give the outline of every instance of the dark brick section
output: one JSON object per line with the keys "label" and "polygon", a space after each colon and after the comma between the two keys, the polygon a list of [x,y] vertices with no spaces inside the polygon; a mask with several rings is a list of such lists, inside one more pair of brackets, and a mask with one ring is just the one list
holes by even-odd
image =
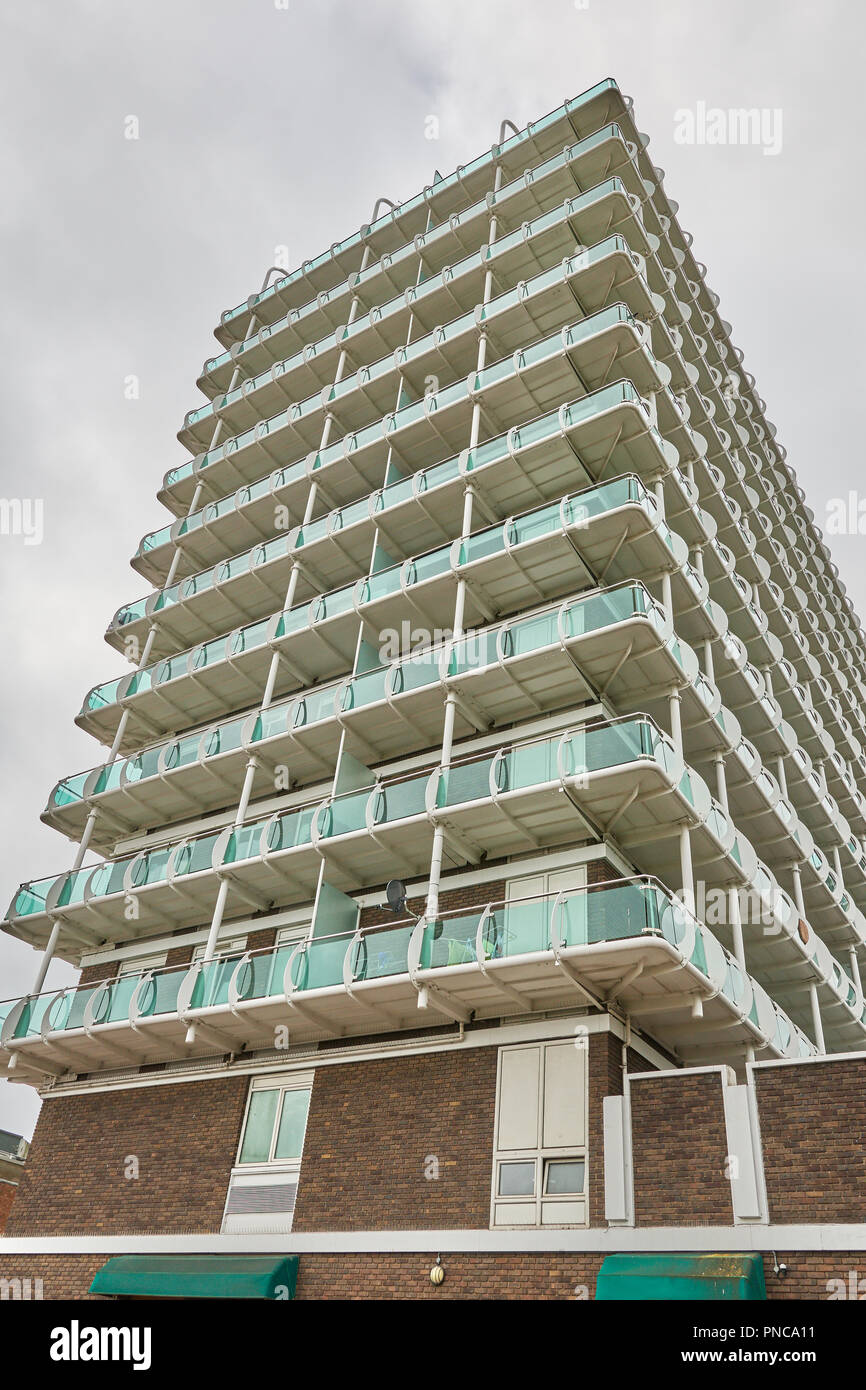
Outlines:
{"label": "dark brick section", "polygon": [[603,1100],[606,1095],[622,1095],[622,1043],[610,1033],[597,1033],[589,1035],[588,1080],[587,1184],[588,1188],[589,1222],[591,1226],[605,1226],[604,1179]]}
{"label": "dark brick section", "polygon": [[[446,886],[440,893],[439,905],[441,913],[470,909],[491,902],[503,901],[505,897],[505,880],[496,880],[488,883],[472,885],[449,890]],[[397,919],[387,906],[372,906],[363,908],[360,913],[359,924],[361,929],[385,925],[393,925],[399,921],[417,921],[424,911],[426,902],[424,895],[407,899],[405,916]]]}
{"label": "dark brick section", "polygon": [[81,970],[78,984],[82,986],[88,986],[115,978],[119,968],[119,961],[115,960],[100,963],[85,967]]}
{"label": "dark brick section", "polygon": [[37,1287],[33,1281],[42,1280],[41,1296],[46,1300],[89,1299],[109,1302],[89,1293],[90,1285],[96,1273],[110,1257],[106,1254],[70,1255],[52,1255],[30,1254],[25,1255],[3,1254],[0,1258],[0,1278],[31,1280],[30,1291],[31,1299],[37,1297]]}
{"label": "dark brick section", "polygon": [[[367,1254],[363,1253],[301,1254],[296,1298],[300,1300],[493,1300],[593,1299],[603,1255],[592,1253],[455,1253],[433,1251],[402,1254]],[[777,1251],[777,1259],[788,1267],[782,1279],[773,1274],[773,1255],[763,1256],[768,1300],[826,1300],[840,1295],[840,1282],[851,1298],[852,1270],[858,1279],[863,1262],[861,1251],[817,1252]],[[42,1293],[45,1300],[97,1298],[88,1292],[93,1277],[109,1256],[104,1254],[74,1255],[37,1255],[5,1256],[0,1264],[0,1277],[43,1280]],[[443,1284],[435,1288],[428,1277],[439,1253],[446,1273]],[[866,1298],[866,1283],[857,1296]]]}
{"label": "dark brick section", "polygon": [[[622,1043],[612,1032],[590,1034],[588,1041],[588,1106],[587,1171],[590,1226],[605,1226],[603,1106],[604,1096],[623,1094],[622,1059]],[[646,1059],[629,1049],[627,1056],[628,1071],[646,1071],[651,1068]]]}
{"label": "dark brick section", "polygon": [[[770,1253],[763,1255],[765,1280],[768,1300],[866,1300],[866,1261],[862,1251],[775,1251],[775,1260]],[[776,1275],[773,1268],[775,1263],[786,1266],[785,1274]]]}
{"label": "dark brick section", "polygon": [[11,1182],[0,1181],[0,1234],[5,1231],[9,1218],[12,1206],[17,1190],[17,1185]]}
{"label": "dark brick section", "polygon": [[[594,1299],[596,1280],[603,1256],[592,1253],[522,1254],[453,1253],[433,1251],[428,1253],[392,1254],[301,1255],[296,1296],[300,1300],[436,1300],[487,1300]],[[446,1276],[442,1284],[434,1287],[429,1275],[439,1253]]]}
{"label": "dark brick section", "polygon": [[[27,1164],[5,1234],[9,1235],[193,1231],[216,1232],[220,1227],[231,1167],[236,1154],[248,1083],[245,1077],[101,1092],[91,1095],[47,1100],[42,1106]],[[123,1176],[130,1155],[138,1158],[139,1177]]]}
{"label": "dark brick section", "polygon": [[712,1072],[698,1075],[659,1074],[631,1082],[635,1214],[636,1226],[697,1226],[734,1224],[729,1180],[725,1177],[727,1146],[720,1073]]}
{"label": "dark brick section", "polygon": [[193,947],[189,945],[170,948],[166,954],[166,968],[178,967],[192,963]]}
{"label": "dark brick section", "polygon": [[[450,1228],[488,1228],[495,1104],[497,1048],[488,1047],[319,1068],[313,1089],[294,1224],[295,1231]],[[424,1176],[430,1155],[438,1161],[438,1178]]]}
{"label": "dark brick section", "polygon": [[251,952],[269,950],[275,946],[277,933],[275,928],[261,928],[248,933],[246,949]]}
{"label": "dark brick section", "polygon": [[866,1058],[756,1068],[755,1073],[770,1220],[779,1223],[859,1223],[866,1220]]}

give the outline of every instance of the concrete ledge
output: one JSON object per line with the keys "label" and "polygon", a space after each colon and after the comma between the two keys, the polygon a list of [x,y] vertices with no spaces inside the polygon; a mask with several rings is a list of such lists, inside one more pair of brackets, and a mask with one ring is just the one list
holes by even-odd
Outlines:
{"label": "concrete ledge", "polygon": [[62,1255],[140,1253],[353,1253],[472,1252],[487,1253],[711,1251],[805,1251],[866,1250],[866,1223],[851,1225],[740,1225],[736,1226],[616,1228],[591,1230],[559,1229],[526,1231],[448,1230],[332,1232],[269,1234],[155,1234],[0,1237],[0,1258],[28,1254]]}

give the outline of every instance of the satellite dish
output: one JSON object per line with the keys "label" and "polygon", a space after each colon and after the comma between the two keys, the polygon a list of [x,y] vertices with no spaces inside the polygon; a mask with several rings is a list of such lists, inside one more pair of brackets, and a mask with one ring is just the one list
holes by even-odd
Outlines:
{"label": "satellite dish", "polygon": [[386,886],[386,896],[388,905],[394,914],[398,915],[404,912],[406,908],[406,891],[405,884],[400,880],[390,880]]}

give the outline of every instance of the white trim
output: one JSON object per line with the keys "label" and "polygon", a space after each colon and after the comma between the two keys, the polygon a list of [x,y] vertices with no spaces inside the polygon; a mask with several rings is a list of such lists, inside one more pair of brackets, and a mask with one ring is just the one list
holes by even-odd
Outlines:
{"label": "white trim", "polygon": [[733,1069],[726,1064],[710,1064],[686,1068],[669,1068],[653,1071],[628,1073],[629,1082],[646,1079],[656,1079],[669,1074],[675,1074],[680,1077],[719,1073],[721,1077],[721,1086],[736,1085],[736,1078]]}
{"label": "white trim", "polygon": [[[499,1028],[486,1028],[462,1034],[458,1031],[436,1038],[427,1037],[413,1045],[410,1041],[385,1045],[374,1040],[338,1049],[318,1050],[313,1046],[294,1059],[284,1056],[267,1061],[251,1059],[175,1073],[138,1073],[113,1080],[73,1082],[40,1091],[42,1101],[86,1094],[151,1087],[292,1071],[305,1071],[325,1066],[448,1051],[458,1046],[461,1050],[499,1046],[538,1039],[573,1037],[576,1023],[591,1034],[612,1032],[620,1041],[624,1040],[624,1027],[616,1017],[606,1014],[578,1014],[505,1025]],[[630,1046],[667,1071],[679,1073],[652,1045],[631,1034]]]}
{"label": "white trim", "polygon": [[217,1234],[112,1235],[0,1237],[0,1258],[32,1254],[62,1255],[160,1253],[205,1253],[222,1254],[251,1253],[307,1254],[324,1253],[497,1253],[639,1252],[764,1251],[794,1252],[866,1250],[866,1223],[854,1225],[760,1225],[591,1229],[562,1228],[511,1230],[451,1229],[264,1234],[247,1233]]}
{"label": "white trim", "polygon": [[776,1058],[746,1063],[747,1070],[754,1070],[772,1067],[824,1064],[842,1061],[855,1061],[866,1062],[866,1050],[853,1052],[820,1054],[807,1057],[785,1058]]}
{"label": "white trim", "polygon": [[[208,928],[201,928],[174,935],[144,937],[117,947],[81,954],[81,968],[96,964],[144,956],[144,948],[148,955],[183,947],[197,945],[207,941]],[[310,905],[278,910],[265,918],[259,917],[236,919],[225,929],[227,934],[240,934],[257,930],[274,928],[279,931],[294,927],[308,927],[310,922]]]}

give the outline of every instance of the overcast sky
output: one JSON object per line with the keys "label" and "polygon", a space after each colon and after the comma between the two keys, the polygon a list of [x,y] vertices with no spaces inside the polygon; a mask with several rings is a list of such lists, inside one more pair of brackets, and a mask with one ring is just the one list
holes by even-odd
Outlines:
{"label": "overcast sky", "polygon": [[[174,437],[186,411],[202,400],[194,385],[221,311],[257,289],[278,245],[288,244],[292,266],[359,227],[381,194],[397,202],[491,146],[505,116],[521,126],[609,75],[635,100],[637,118],[709,278],[820,524],[830,501],[860,487],[863,362],[862,5],[841,0],[377,0],[8,0],[0,27],[0,154],[5,400],[0,497],[44,499],[43,544],[2,534],[2,768],[1,913],[20,881],[69,868],[75,847],[38,821],[56,778],[98,764],[101,748],[72,725],[86,690],[125,668],[101,636],[115,608],[148,588],[127,564],[142,534],[168,519],[154,498],[163,472],[187,456]],[[782,150],[768,156],[759,145],[678,144],[676,112],[708,107],[781,111]],[[0,999],[27,991],[38,963],[30,948],[0,936]],[[0,1127],[31,1133],[39,1103],[30,1088],[0,1084]],[[861,612],[866,609],[861,537],[831,538],[835,558]],[[125,399],[124,380],[139,377],[140,399]],[[439,118],[439,140],[426,139],[429,115]],[[124,138],[129,116],[137,117],[140,139]],[[55,965],[49,984],[73,976]]]}

